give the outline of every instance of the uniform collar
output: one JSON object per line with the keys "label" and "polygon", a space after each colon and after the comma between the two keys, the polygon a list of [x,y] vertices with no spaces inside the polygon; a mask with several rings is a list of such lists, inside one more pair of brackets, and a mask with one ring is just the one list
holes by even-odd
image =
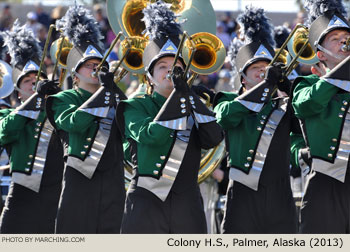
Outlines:
{"label": "uniform collar", "polygon": [[76,90],[80,96],[84,99],[82,100],[86,100],[92,96],[92,93],[89,92],[83,89],[79,88],[76,89]]}
{"label": "uniform collar", "polygon": [[157,103],[156,104],[160,106],[160,107],[164,104],[167,99],[168,98],[166,98],[158,93],[157,92],[153,92],[152,95],[153,100]]}

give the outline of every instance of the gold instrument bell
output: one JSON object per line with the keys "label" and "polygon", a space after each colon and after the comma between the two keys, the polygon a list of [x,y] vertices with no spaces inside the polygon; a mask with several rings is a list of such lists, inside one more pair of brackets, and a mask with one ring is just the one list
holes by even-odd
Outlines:
{"label": "gold instrument bell", "polygon": [[305,43],[308,43],[306,47],[300,55],[297,60],[300,63],[310,65],[316,64],[319,61],[316,54],[313,50],[311,46],[308,41],[308,30],[304,27],[299,27],[295,32],[292,37],[287,44],[288,50],[292,57],[295,58],[298,53],[301,49]]}
{"label": "gold instrument bell", "polygon": [[[58,63],[61,68],[66,69],[67,67],[67,58],[70,51],[73,46],[66,37],[60,37],[60,38],[54,41],[51,46],[50,51],[50,56],[52,61],[55,62],[58,60]],[[61,49],[62,47],[61,52],[60,51],[60,47]]]}

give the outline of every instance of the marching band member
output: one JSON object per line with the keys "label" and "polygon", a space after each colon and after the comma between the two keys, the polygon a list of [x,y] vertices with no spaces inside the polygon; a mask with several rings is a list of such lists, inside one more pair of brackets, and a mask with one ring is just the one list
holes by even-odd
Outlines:
{"label": "marching band member", "polygon": [[230,54],[238,73],[237,77],[242,86],[239,94],[224,92],[217,94],[214,101],[214,108],[218,122],[226,132],[226,143],[229,154],[230,178],[227,194],[227,199],[222,229],[222,233],[296,233],[297,227],[296,210],[290,185],[289,171],[290,153],[290,140],[289,135],[294,123],[288,101],[288,97],[272,96],[273,91],[276,87],[281,91],[289,93],[289,80],[283,76],[280,64],[269,64],[273,58],[274,53],[273,46],[275,42],[272,36],[273,29],[266,16],[263,9],[250,6],[239,16],[238,20],[245,35],[245,43],[238,50],[235,45],[240,45],[236,39],[233,42]]}
{"label": "marching band member", "polygon": [[115,122],[115,108],[121,99],[125,99],[124,95],[113,81],[113,74],[108,72],[108,64],[106,63],[98,74],[98,78],[92,75],[103,57],[103,49],[102,36],[95,20],[89,11],[81,6],[75,5],[69,9],[64,17],[55,24],[74,46],[68,54],[67,63],[68,70],[73,77],[74,88],[49,97],[47,103],[47,110],[50,118],[56,129],[68,135],[64,140],[66,164],[62,190],[57,217],[56,233],[119,233],[124,206],[125,198],[122,139]]}
{"label": "marching band member", "polygon": [[172,66],[179,44],[179,36],[182,32],[174,14],[169,8],[168,4],[159,1],[153,4],[149,4],[143,11],[147,34],[150,40],[144,52],[143,61],[152,90],[150,94],[140,95],[122,102],[117,114],[124,117],[117,120],[125,123],[125,136],[130,144],[132,161],[134,166],[134,175],[128,190],[121,232],[126,233],[207,233],[207,228],[203,205],[197,180],[201,154],[201,148],[208,149],[218,145],[223,138],[222,130],[216,122],[214,115],[199,99],[190,89],[185,78],[182,76],[185,64],[180,56],[170,80],[166,77]]}
{"label": "marching band member", "polygon": [[331,0],[333,1],[306,1],[305,6],[309,14],[309,40],[321,63],[327,67],[327,73],[320,72],[321,77],[315,74],[295,79],[295,87],[293,91],[293,105],[297,117],[303,120],[304,137],[310,151],[309,155],[312,159],[310,180],[303,201],[301,213],[301,233],[349,233],[350,171],[347,167],[349,166],[349,143],[350,139],[348,118],[350,101],[349,88],[350,74],[349,76],[350,48],[346,48],[346,42],[350,37],[350,24],[344,17],[346,13],[341,1]]}
{"label": "marching band member", "polygon": [[[22,104],[15,109],[5,109],[0,111],[0,144],[4,146],[9,150],[12,179],[9,191],[0,220],[0,233],[54,233],[54,226],[61,186],[63,170],[63,148],[57,133],[48,121],[44,110],[45,96],[57,93],[59,89],[55,81],[43,80],[39,81],[35,92],[33,91],[39,69],[41,50],[39,45],[32,32],[26,29],[16,21],[11,31],[7,31],[3,33],[11,58],[12,72],[12,77],[18,97]],[[47,77],[43,71],[40,76]]]}

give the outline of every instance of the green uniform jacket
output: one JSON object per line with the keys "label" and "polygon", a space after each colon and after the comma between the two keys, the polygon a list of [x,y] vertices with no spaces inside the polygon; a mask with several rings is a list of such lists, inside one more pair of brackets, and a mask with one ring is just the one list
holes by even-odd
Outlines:
{"label": "green uniform jacket", "polygon": [[92,96],[92,94],[82,89],[70,89],[49,97],[47,102],[51,105],[47,107],[51,109],[53,113],[48,113],[54,115],[53,119],[55,126],[58,130],[63,130],[69,134],[68,155],[76,157],[84,161],[90,150],[99,127],[97,117],[78,109],[85,101]]}
{"label": "green uniform jacket", "polygon": [[216,105],[214,111],[216,114],[217,121],[227,133],[226,137],[229,141],[227,148],[229,155],[229,164],[234,167],[248,174],[252,166],[261,135],[269,117],[273,111],[277,108],[275,101],[271,101],[265,105],[263,109],[258,113],[252,112],[234,99],[238,96],[238,94],[226,92],[222,92],[217,96]]}
{"label": "green uniform jacket", "polygon": [[46,112],[41,112],[37,120],[34,120],[12,112],[15,109],[4,109],[0,111],[0,144],[7,147],[10,147],[11,150],[10,161],[11,172],[20,172],[29,175],[31,174],[33,166],[33,162],[35,158],[36,152],[41,130],[44,124],[46,117]]}
{"label": "green uniform jacket", "polygon": [[349,108],[350,94],[343,92],[338,88],[321,79],[315,75],[311,75],[296,79],[299,81],[293,91],[292,105],[295,111],[296,116],[304,121],[307,139],[310,148],[311,156],[333,163],[339,146],[339,143],[346,114]]}
{"label": "green uniform jacket", "polygon": [[125,137],[130,138],[136,141],[137,145],[138,174],[142,176],[149,176],[158,178],[162,175],[161,172],[166,162],[168,154],[175,141],[174,135],[176,131],[162,126],[153,121],[162,106],[167,99],[155,92],[151,96],[147,95],[141,95],[131,99],[122,101],[121,103],[124,108],[125,128]]}

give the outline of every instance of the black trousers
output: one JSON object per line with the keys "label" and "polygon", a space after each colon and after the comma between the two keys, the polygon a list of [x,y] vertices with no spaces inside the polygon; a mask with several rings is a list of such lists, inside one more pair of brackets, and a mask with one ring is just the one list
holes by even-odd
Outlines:
{"label": "black trousers", "polygon": [[37,193],[21,185],[11,182],[8,195],[3,210],[0,221],[0,233],[5,234],[37,234],[54,233],[55,221],[61,188],[61,182],[54,184],[41,186],[39,193]]}
{"label": "black trousers", "polygon": [[333,178],[318,172],[311,178],[305,195],[303,199],[303,203],[301,211],[301,233],[349,233],[350,219],[349,221],[350,213],[350,175],[346,173],[345,184]]}
{"label": "black trousers", "polygon": [[180,193],[178,193],[171,191],[164,202],[161,200],[151,192],[141,187],[129,188],[125,208],[121,232],[124,233],[132,233],[145,234],[149,233],[160,234],[167,234],[171,233],[176,234],[188,234],[192,233],[203,234],[207,233],[207,228],[205,214],[203,208],[203,201],[202,201],[198,186],[192,190]]}
{"label": "black trousers", "polygon": [[238,182],[230,182],[227,193],[227,202],[226,202],[224,218],[222,224],[222,233],[246,233],[250,234],[271,233],[297,233],[297,218],[296,209],[290,185],[290,179],[288,177],[275,181],[267,186],[259,185],[258,191],[253,190],[246,186]]}
{"label": "black trousers", "polygon": [[102,171],[96,170],[92,178],[89,179],[72,167],[67,166],[65,172],[61,198],[57,216],[56,233],[79,233],[83,234],[94,233],[120,233],[120,228],[123,214],[125,199],[124,177],[121,177],[120,172],[116,169],[110,168]]}

